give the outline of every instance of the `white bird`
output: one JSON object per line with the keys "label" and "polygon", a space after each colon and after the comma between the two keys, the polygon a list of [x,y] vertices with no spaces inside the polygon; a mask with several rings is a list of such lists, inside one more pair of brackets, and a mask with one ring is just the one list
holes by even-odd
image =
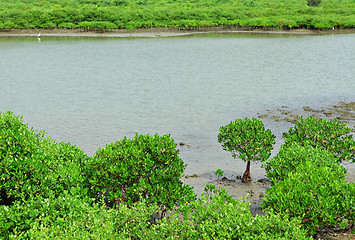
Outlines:
{"label": "white bird", "polygon": [[39,33],[37,37],[40,38],[41,37],[41,33]]}

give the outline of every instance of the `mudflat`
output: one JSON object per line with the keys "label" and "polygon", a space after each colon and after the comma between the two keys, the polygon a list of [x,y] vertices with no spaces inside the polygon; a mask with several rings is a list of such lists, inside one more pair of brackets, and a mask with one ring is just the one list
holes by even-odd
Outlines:
{"label": "mudflat", "polygon": [[0,37],[14,37],[18,36],[29,37],[38,37],[38,33],[42,37],[115,37],[119,38],[121,37],[125,38],[134,37],[147,37],[151,38],[158,37],[170,37],[210,33],[241,33],[264,34],[302,34],[307,35],[330,34],[344,34],[355,33],[355,29],[316,30],[306,29],[293,29],[289,30],[271,29],[255,29],[239,27],[207,27],[204,28],[188,30],[184,29],[164,28],[153,28],[129,30],[123,29],[113,29],[93,31],[89,31],[81,29],[0,29]]}

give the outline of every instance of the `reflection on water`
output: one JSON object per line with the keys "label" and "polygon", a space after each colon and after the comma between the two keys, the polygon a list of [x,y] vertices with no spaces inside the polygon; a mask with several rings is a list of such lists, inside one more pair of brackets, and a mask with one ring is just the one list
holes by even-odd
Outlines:
{"label": "reflection on water", "polygon": [[[355,34],[318,36],[221,34],[223,35],[198,35],[187,37],[145,39],[49,38],[42,37],[40,42],[35,38],[0,38],[0,70],[1,96],[0,111],[12,110],[18,115],[23,115],[26,122],[37,129],[44,129],[55,139],[61,141],[69,141],[85,150],[91,156],[97,149],[125,136],[133,137],[135,132],[169,134],[178,142],[189,144],[191,148],[181,147],[181,156],[188,165],[187,172],[201,173],[219,168],[243,173],[246,164],[233,159],[229,153],[223,151],[217,140],[218,129],[236,118],[256,116],[266,110],[279,108],[283,105],[296,109],[306,105],[317,107],[335,104],[340,100],[355,101]],[[291,125],[265,120],[265,124],[278,136]]]}

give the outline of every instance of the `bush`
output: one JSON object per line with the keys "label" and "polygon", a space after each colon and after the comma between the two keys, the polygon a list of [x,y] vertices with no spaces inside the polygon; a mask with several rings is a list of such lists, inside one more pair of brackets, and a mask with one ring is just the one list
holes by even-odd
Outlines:
{"label": "bush", "polygon": [[146,199],[147,203],[155,203],[163,205],[166,207],[171,207],[183,200],[188,201],[194,199],[194,194],[191,187],[183,184],[180,179],[185,167],[182,160],[179,158],[177,149],[173,139],[169,135],[159,136],[141,135],[137,135],[132,139],[125,138],[109,145],[103,149],[99,149],[95,154],[87,169],[89,176],[89,182],[94,194],[104,198],[108,205],[113,206],[114,203],[125,202],[129,205],[142,199]]}
{"label": "bush", "polygon": [[[50,214],[43,217],[42,223],[34,222],[26,234],[32,239],[152,239],[152,224],[150,223],[152,216],[157,209],[157,206],[145,203],[144,201],[135,203],[130,206],[121,203],[117,209],[106,209],[105,204],[94,203],[88,200],[79,202],[76,198],[72,196],[52,201],[54,202],[49,208],[53,208],[54,204],[59,207],[64,207],[64,214],[57,210]],[[68,204],[67,201],[73,201],[75,205]]]}
{"label": "bush", "polygon": [[48,196],[52,194],[59,197],[63,191],[74,187],[80,189],[82,197],[83,196],[87,195],[88,189],[84,188],[87,176],[83,173],[90,158],[79,148],[68,143],[62,142],[57,143],[48,138],[46,142],[47,145],[42,144],[41,146],[43,159],[40,167],[44,169],[41,174],[41,178],[44,178],[40,182],[42,186],[41,191],[43,196]]}
{"label": "bush", "polygon": [[97,239],[101,238],[110,239],[266,239],[311,239],[306,237],[304,230],[300,229],[300,221],[295,219],[289,220],[272,213],[254,218],[250,212],[248,203],[232,199],[224,189],[216,190],[212,196],[205,194],[196,201],[176,207],[162,219],[156,222],[152,221],[152,217],[159,207],[153,204],[148,204],[144,201],[139,201],[130,206],[121,202],[116,209],[106,209],[104,204],[96,204],[90,199],[81,197],[74,191],[66,191],[61,197],[55,198],[40,199],[27,201],[23,204],[17,204],[11,207],[0,206],[0,223],[14,221],[13,233],[6,235],[12,238],[47,239]]}
{"label": "bush", "polygon": [[355,162],[355,142],[352,135],[348,134],[353,130],[345,126],[347,125],[339,123],[339,120],[335,119],[331,121],[323,119],[317,120],[311,117],[304,119],[300,116],[300,122],[296,122],[294,127],[289,129],[289,131],[284,133],[283,136],[285,139],[285,145],[287,146],[291,144],[296,143],[302,146],[312,147],[313,148],[317,147],[325,149],[329,151],[335,155],[339,160],[340,163],[342,160],[353,161]]}
{"label": "bush", "polygon": [[239,157],[244,161],[247,161],[247,167],[242,179],[245,182],[250,180],[250,161],[257,161],[259,160],[264,161],[270,157],[271,151],[275,142],[275,137],[270,130],[265,130],[264,125],[261,120],[254,118],[250,119],[246,118],[244,119],[238,119],[232,122],[225,126],[220,127],[220,132],[218,136],[218,142],[222,144],[224,150],[231,151],[234,158]]}
{"label": "bush", "polygon": [[[45,132],[37,132],[23,123],[22,118],[14,116],[12,112],[7,112],[0,115],[0,205],[11,205],[15,201],[24,201],[29,198],[37,195],[48,196],[52,195],[59,196],[64,190],[74,186],[83,186],[85,176],[81,174],[84,165],[86,164],[87,158],[83,151],[67,143],[56,143],[51,139],[44,136]],[[82,189],[84,194],[86,189]]]}
{"label": "bush", "polygon": [[44,132],[37,132],[32,129],[30,129],[22,122],[22,118],[16,117],[10,112],[0,114],[0,195],[0,204],[10,205],[14,201],[18,199],[25,198],[27,194],[23,194],[23,185],[31,185],[27,184],[36,168],[31,163],[32,156],[37,154],[40,143],[43,139]]}
{"label": "bush", "polygon": [[12,206],[0,206],[0,236],[5,238],[18,239],[108,239],[108,236],[113,236],[116,231],[115,223],[118,216],[115,212],[107,211],[103,204],[97,204],[91,199],[81,196],[77,189],[74,188],[63,192],[62,196],[58,197],[51,196],[48,198],[38,197],[29,199],[24,202],[17,202]]}
{"label": "bush", "polygon": [[267,177],[272,180],[272,184],[274,184],[281,180],[283,180],[287,177],[290,172],[295,172],[298,167],[308,161],[313,161],[316,168],[317,167],[326,166],[332,169],[336,170],[341,170],[340,174],[346,174],[346,168],[339,168],[335,165],[337,164],[338,160],[334,155],[327,150],[318,148],[311,148],[299,146],[298,144],[294,144],[290,145],[282,145],[278,154],[273,158],[267,161],[263,165],[265,168]]}
{"label": "bush", "polygon": [[279,214],[286,214],[291,218],[296,217],[302,220],[303,228],[313,234],[325,224],[331,225],[341,223],[342,226],[346,226],[346,220],[353,222],[355,212],[354,211],[355,189],[353,183],[347,183],[343,167],[339,164],[335,164],[331,167],[325,165],[321,166],[315,161],[311,159],[298,166],[295,171],[289,172],[284,180],[278,182],[271,188],[266,190],[266,196],[264,199],[263,208],[267,211],[271,210]]}
{"label": "bush", "polygon": [[189,239],[310,239],[305,236],[305,231],[299,228],[300,221],[296,220],[288,220],[272,213],[265,216],[257,216],[255,219],[251,214],[249,207],[249,203],[232,199],[223,188],[220,190],[214,190],[214,194],[204,194],[195,202],[181,206],[168,218],[161,220],[158,224],[153,227],[152,235],[154,239],[166,239],[170,238]]}

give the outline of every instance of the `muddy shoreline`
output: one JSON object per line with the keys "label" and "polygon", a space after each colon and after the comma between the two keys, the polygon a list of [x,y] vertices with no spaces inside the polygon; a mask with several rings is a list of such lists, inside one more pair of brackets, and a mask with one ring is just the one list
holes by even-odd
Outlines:
{"label": "muddy shoreline", "polygon": [[[262,120],[267,118],[277,122],[283,121],[284,122],[294,123],[299,121],[299,116],[306,117],[311,116],[316,119],[328,119],[326,120],[338,119],[340,123],[344,123],[348,127],[352,129],[352,135],[355,136],[355,102],[340,102],[336,105],[317,108],[310,106],[304,106],[299,109],[292,109],[286,106],[279,106],[281,107],[273,110],[267,110],[263,113],[257,113],[255,116]],[[260,178],[254,178],[251,182],[244,184],[241,181],[242,172],[237,173],[225,171],[224,175],[218,180],[213,171],[201,174],[183,175],[183,182],[195,187],[195,191],[198,195],[202,193],[206,184],[209,183],[213,183],[226,188],[234,198],[238,199],[245,198],[253,200],[260,199],[265,191],[266,188],[270,187],[269,180],[264,176]],[[347,168],[348,172],[347,180],[350,182],[355,182],[355,163],[344,162],[342,165]],[[261,163],[256,163],[253,167],[257,168],[261,167]],[[186,144],[180,143],[181,146]],[[237,158],[236,161],[240,161]]]}
{"label": "muddy shoreline", "polygon": [[[184,183],[194,187],[195,193],[199,195],[204,191],[206,184],[213,184],[220,188],[224,187],[233,198],[246,201],[251,203],[250,209],[253,216],[266,214],[259,209],[266,191],[266,189],[271,187],[269,179],[265,177],[261,178],[254,178],[251,182],[245,183],[241,183],[241,175],[232,174],[227,172],[220,178],[218,180],[212,171],[210,172],[199,175],[195,174],[189,175],[185,175],[181,178]],[[280,106],[280,108],[266,111],[262,113],[257,113],[256,117],[263,119],[271,119],[276,122],[282,122],[294,123],[299,120],[299,116],[305,117],[312,116],[317,119],[321,118],[330,120],[336,118],[342,123],[345,123],[349,128],[353,129],[352,135],[355,136],[355,102],[340,102],[335,105],[318,108],[311,106],[304,106],[298,109],[292,109],[286,106]],[[347,239],[355,237],[351,229],[345,229],[329,227],[318,233],[318,237],[322,239]],[[347,168],[348,174],[346,179],[350,182],[355,182],[355,163],[343,162],[342,165]],[[254,167],[261,167],[260,162]]]}
{"label": "muddy shoreline", "polygon": [[38,37],[40,32],[40,37],[108,37],[119,38],[142,37],[154,38],[159,37],[172,37],[212,33],[221,33],[230,34],[234,33],[267,34],[281,34],[304,35],[343,34],[355,33],[355,29],[346,29],[324,30],[296,29],[291,30],[269,29],[255,29],[239,27],[228,28],[222,27],[208,27],[204,28],[191,30],[180,30],[172,28],[160,28],[138,29],[132,30],[118,29],[114,29],[102,31],[87,31],[80,29],[0,29],[0,37]]}

